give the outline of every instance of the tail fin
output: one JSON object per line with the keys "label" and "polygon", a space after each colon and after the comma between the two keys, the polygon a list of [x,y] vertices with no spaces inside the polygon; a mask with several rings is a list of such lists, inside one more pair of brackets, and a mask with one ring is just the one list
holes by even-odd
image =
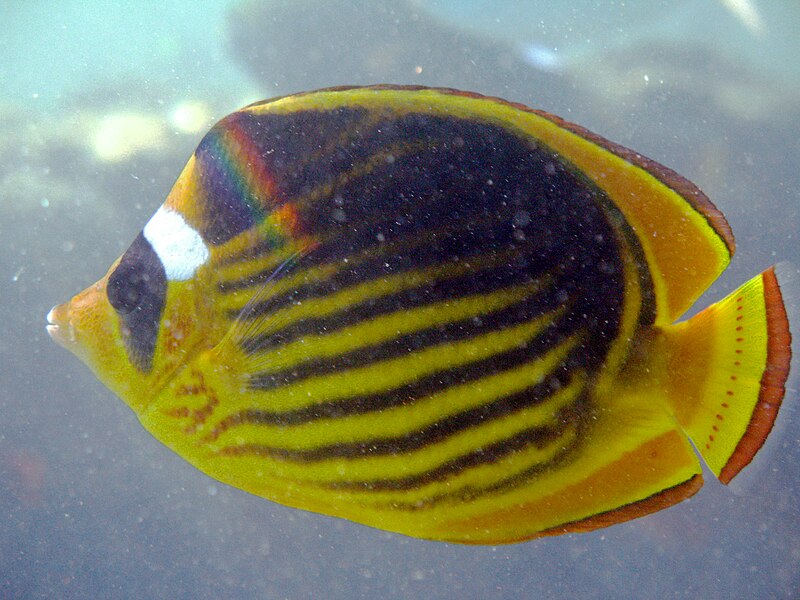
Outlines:
{"label": "tail fin", "polygon": [[[785,394],[792,356],[790,331],[785,302],[784,276],[776,273],[776,267],[771,267],[720,301],[710,306],[689,320],[664,329],[665,349],[667,353],[667,391],[673,412],[679,424],[689,436],[711,470],[724,483],[729,483],[753,458],[765,442],[774,425]],[[778,265],[779,274],[784,266]]]}

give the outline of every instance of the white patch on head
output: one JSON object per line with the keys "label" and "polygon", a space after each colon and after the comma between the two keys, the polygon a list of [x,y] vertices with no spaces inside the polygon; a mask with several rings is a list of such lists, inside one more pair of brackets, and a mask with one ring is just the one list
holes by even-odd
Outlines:
{"label": "white patch on head", "polygon": [[206,262],[209,256],[209,250],[199,233],[187,223],[180,214],[162,205],[144,227],[143,234],[160,259],[165,270],[167,279],[173,281],[187,280],[193,277],[197,269]]}

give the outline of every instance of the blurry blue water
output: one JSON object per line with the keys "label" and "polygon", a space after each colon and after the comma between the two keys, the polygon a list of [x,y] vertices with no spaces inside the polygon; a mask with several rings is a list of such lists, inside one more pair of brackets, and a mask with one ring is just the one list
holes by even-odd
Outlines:
{"label": "blurry blue water", "polygon": [[[247,100],[334,84],[389,82],[456,86],[508,98],[557,113],[666,164],[698,183],[728,217],[739,242],[735,261],[706,297],[714,300],[775,261],[799,261],[800,111],[795,87],[800,43],[785,25],[798,15],[794,3],[753,2],[767,30],[752,34],[717,1],[692,14],[697,27],[688,31],[682,4],[653,1],[598,19],[599,3],[578,3],[562,9],[531,3],[440,2],[432,13],[420,9],[431,2],[202,1],[169,3],[5,2],[0,7],[0,272],[3,321],[0,352],[0,598],[491,598],[739,598],[800,596],[799,442],[796,427],[787,431],[772,463],[744,495],[736,496],[707,474],[705,487],[691,500],[659,514],[601,531],[496,548],[462,547],[414,540],[275,505],[210,480],[151,438],[130,411],[43,333],[46,310],[100,277],[161,203],[207,125]],[[535,68],[519,50],[520,33],[547,17],[545,48],[581,48],[589,53],[557,70]],[[704,35],[720,28],[710,15],[723,15],[739,29],[737,44]]]}
{"label": "blurry blue water", "polygon": [[521,46],[547,47],[562,57],[562,61],[592,60],[605,53],[630,51],[638,47],[663,44],[678,52],[691,48],[704,49],[753,70],[780,80],[781,84],[796,91],[800,88],[800,65],[796,59],[796,29],[800,20],[800,6],[791,2],[727,2],[716,0],[690,0],[639,2],[627,4],[589,0],[570,2],[568,8],[559,3],[479,0],[462,0],[456,3],[446,0],[418,0],[417,4],[441,20],[487,36]]}
{"label": "blurry blue water", "polygon": [[51,108],[72,95],[107,79],[126,78],[156,86],[170,85],[186,89],[199,84],[204,88],[243,87],[247,82],[242,70],[226,56],[224,45],[225,16],[233,1],[199,0],[190,3],[174,2],[144,10],[141,2],[116,2],[108,0],[94,0],[87,2],[69,0],[61,2],[5,2],[0,5],[3,33],[0,39],[0,52],[4,58],[0,66],[0,82],[4,96]]}

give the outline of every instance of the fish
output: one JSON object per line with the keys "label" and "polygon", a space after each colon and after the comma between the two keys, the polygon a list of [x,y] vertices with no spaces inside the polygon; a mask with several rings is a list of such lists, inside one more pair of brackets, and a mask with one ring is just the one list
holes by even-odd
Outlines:
{"label": "fish", "polygon": [[225,117],[204,136],[164,202],[102,279],[47,315],[49,336],[80,358],[104,384],[130,407],[148,432],[201,471],[224,483],[272,501],[413,537],[463,544],[500,544],[605,527],[665,509],[695,494],[703,484],[700,459],[726,485],[751,462],[778,421],[792,360],[786,277],[781,264],[768,268],[725,297],[684,320],[680,319],[729,264],[736,245],[726,218],[696,186],[669,168],[554,115],[501,99],[452,89],[380,85],[323,89],[256,102]]}

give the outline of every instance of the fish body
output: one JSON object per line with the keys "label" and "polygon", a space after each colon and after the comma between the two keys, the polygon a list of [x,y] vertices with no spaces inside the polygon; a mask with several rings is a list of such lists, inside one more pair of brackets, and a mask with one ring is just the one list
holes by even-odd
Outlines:
{"label": "fish body", "polygon": [[503,543],[606,526],[665,508],[693,494],[702,486],[701,468],[690,439],[715,475],[727,483],[749,463],[768,435],[778,414],[791,359],[789,326],[777,272],[771,268],[686,322],[674,323],[727,266],[735,245],[725,218],[695,186],[664,166],[547,113],[477,94],[442,89],[378,86],[321,90],[255,103],[222,119],[202,140],[164,203],[102,280],[49,314],[48,332],[77,355],[131,407],[149,432],[202,471],[221,481],[274,501],[417,537],[464,543]]}

